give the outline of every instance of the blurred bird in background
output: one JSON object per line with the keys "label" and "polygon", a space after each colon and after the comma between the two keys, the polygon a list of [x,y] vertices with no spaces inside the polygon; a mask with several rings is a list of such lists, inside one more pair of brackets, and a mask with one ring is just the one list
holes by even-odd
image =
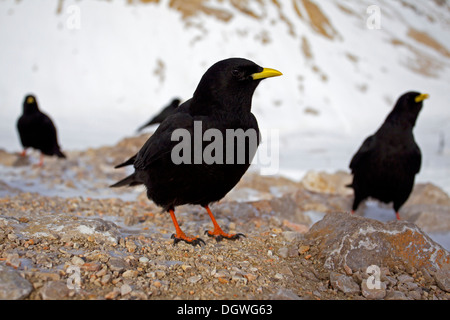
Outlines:
{"label": "blurred bird in background", "polygon": [[145,128],[153,124],[157,124],[160,123],[169,116],[175,112],[180,103],[180,99],[176,98],[174,99],[173,99],[171,103],[167,106],[158,114],[148,121],[148,122],[137,129],[138,132],[142,131]]}
{"label": "blurred bird in background", "polygon": [[348,186],[354,189],[354,200],[352,208],[352,214],[356,210],[361,202],[370,197],[377,199],[385,203],[393,202],[396,218],[400,220],[399,210],[409,197],[414,185],[415,175],[420,171],[422,158],[421,151],[414,138],[413,130],[425,99],[429,98],[429,94],[421,94],[417,92],[407,92],[398,99],[393,109],[377,132],[367,138],[352,159],[350,164],[350,168],[353,175],[353,183]]}
{"label": "blurred bird in background", "polygon": [[25,157],[27,148],[33,148],[41,152],[39,166],[43,166],[43,155],[51,156],[55,155],[60,158],[67,158],[61,151],[57,139],[57,131],[51,119],[39,110],[38,104],[35,96],[31,95],[27,95],[24,100],[23,105],[23,113],[17,121],[17,127],[21,142],[24,149],[21,155]]}

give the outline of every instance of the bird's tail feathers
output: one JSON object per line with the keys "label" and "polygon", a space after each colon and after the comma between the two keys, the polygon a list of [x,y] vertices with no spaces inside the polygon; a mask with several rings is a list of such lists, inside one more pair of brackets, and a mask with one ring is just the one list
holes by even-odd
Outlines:
{"label": "bird's tail feathers", "polygon": [[134,173],[129,176],[110,186],[112,188],[127,186],[132,186],[141,185],[142,183],[141,181],[137,180],[136,174]]}
{"label": "bird's tail feathers", "polygon": [[135,158],[136,160],[136,155],[132,157],[126,161],[120,164],[115,166],[114,168],[119,168],[134,164]]}
{"label": "bird's tail feathers", "polygon": [[62,151],[58,149],[55,151],[55,155],[56,155],[60,158],[66,158],[66,155],[65,154],[61,152]]}

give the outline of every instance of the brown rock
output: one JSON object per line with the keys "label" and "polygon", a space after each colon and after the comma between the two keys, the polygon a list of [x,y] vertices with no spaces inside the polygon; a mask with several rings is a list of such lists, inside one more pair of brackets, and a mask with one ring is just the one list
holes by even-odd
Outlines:
{"label": "brown rock", "polygon": [[336,213],[326,215],[323,219],[312,226],[309,232],[305,235],[306,239],[314,239],[318,245],[319,257],[324,260],[324,266],[331,269],[342,268],[346,265],[353,270],[364,269],[372,265],[391,267],[400,265],[412,267],[417,269],[433,267],[439,270],[450,270],[450,253],[432,240],[413,223],[396,221],[385,223],[370,219],[351,215],[347,213]]}

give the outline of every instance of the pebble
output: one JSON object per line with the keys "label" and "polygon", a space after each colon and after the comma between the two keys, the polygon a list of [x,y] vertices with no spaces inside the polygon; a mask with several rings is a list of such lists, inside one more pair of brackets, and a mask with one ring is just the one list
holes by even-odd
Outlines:
{"label": "pebble", "polygon": [[109,259],[108,263],[110,270],[115,271],[121,272],[122,271],[129,268],[130,267],[128,263],[124,260],[120,258],[112,257],[113,258]]}
{"label": "pebble", "polygon": [[27,280],[20,276],[18,272],[12,268],[0,265],[0,300],[20,300],[26,298],[30,294],[33,289],[32,284]]}
{"label": "pebble", "polygon": [[404,293],[399,291],[391,291],[386,295],[385,300],[408,300],[408,299]]}
{"label": "pebble", "polygon": [[413,282],[414,280],[414,278],[406,274],[402,274],[397,277],[397,279],[400,283],[404,283]]}
{"label": "pebble", "polygon": [[132,287],[128,284],[123,284],[120,288],[120,292],[121,296],[124,296],[132,292]]}
{"label": "pebble", "polygon": [[360,292],[360,288],[358,284],[354,281],[352,277],[347,276],[333,271],[333,272],[330,273],[330,283],[332,287],[341,291],[347,294],[355,294]]}
{"label": "pebble", "polygon": [[436,283],[441,290],[448,292],[450,292],[450,271],[448,270],[438,270],[434,275],[434,277],[436,281]]}
{"label": "pebble", "polygon": [[138,275],[138,271],[134,270],[126,270],[122,275],[123,278],[126,279],[132,279],[137,277]]}
{"label": "pebble", "polygon": [[189,282],[193,284],[197,283],[198,282],[202,279],[202,276],[200,275],[196,275],[194,276],[193,276],[187,279],[188,281]]}
{"label": "pebble", "polygon": [[40,290],[40,294],[43,300],[59,300],[65,298],[69,296],[69,289],[66,282],[64,281],[50,281],[45,283],[43,287]]}
{"label": "pebble", "polygon": [[361,292],[364,297],[371,300],[378,300],[383,299],[386,295],[386,284],[383,282],[372,283],[366,279],[364,279],[361,284]]}

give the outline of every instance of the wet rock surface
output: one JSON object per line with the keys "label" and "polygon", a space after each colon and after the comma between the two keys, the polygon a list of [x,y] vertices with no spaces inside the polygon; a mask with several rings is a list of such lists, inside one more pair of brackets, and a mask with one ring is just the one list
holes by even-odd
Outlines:
{"label": "wet rock surface", "polygon": [[27,159],[4,152],[0,153],[0,207],[0,298],[41,300],[70,299],[271,299],[293,300],[302,299],[324,300],[329,299],[448,300],[450,296],[448,251],[429,237],[427,232],[449,232],[449,197],[438,188],[430,184],[418,185],[401,213],[405,220],[383,222],[347,213],[353,196],[345,186],[350,176],[344,172],[333,173],[309,172],[303,181],[297,182],[281,177],[264,177],[250,171],[227,197],[210,207],[224,231],[245,233],[246,237],[235,241],[217,241],[204,235],[205,230],[213,228],[206,211],[200,207],[187,205],[177,208],[177,216],[183,230],[188,234],[203,237],[206,245],[193,247],[182,242],[174,246],[171,236],[174,231],[170,216],[147,199],[143,188],[108,189],[108,185],[129,173],[128,169],[116,170],[112,167],[136,152],[148,136],[143,135],[121,141],[118,145],[83,151],[69,151],[67,161],[47,157],[42,168],[34,166],[38,159],[33,152]]}

